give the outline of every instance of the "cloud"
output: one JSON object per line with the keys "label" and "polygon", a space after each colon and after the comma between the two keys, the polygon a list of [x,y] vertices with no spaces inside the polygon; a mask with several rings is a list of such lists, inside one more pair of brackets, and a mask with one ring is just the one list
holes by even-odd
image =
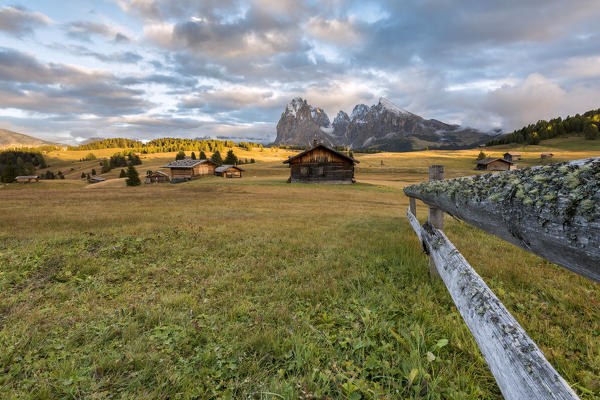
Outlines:
{"label": "cloud", "polygon": [[306,24],[307,32],[313,37],[322,41],[334,44],[343,47],[350,47],[362,44],[363,36],[357,23],[356,18],[352,17],[343,20],[339,19],[327,19],[323,17],[311,17]]}
{"label": "cloud", "polygon": [[0,10],[0,30],[13,34],[19,37],[31,34],[36,28],[46,26],[51,24],[52,20],[44,14],[37,12],[33,12],[21,7],[8,6]]}
{"label": "cloud", "polygon": [[131,40],[128,36],[121,32],[116,28],[103,24],[90,21],[75,21],[64,26],[68,36],[74,39],[87,42],[90,42],[92,37],[98,35],[111,39],[117,43],[124,43],[131,41]]}

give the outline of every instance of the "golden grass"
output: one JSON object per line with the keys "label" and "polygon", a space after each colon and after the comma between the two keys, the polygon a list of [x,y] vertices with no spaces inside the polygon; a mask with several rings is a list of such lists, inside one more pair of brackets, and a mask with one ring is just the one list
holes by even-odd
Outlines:
{"label": "golden grass", "polygon": [[[345,186],[285,184],[290,171],[281,162],[292,152],[247,152],[259,162],[242,166],[246,171],[243,180],[208,177],[179,185],[161,184],[127,188],[112,170],[106,183],[87,185],[78,176],[92,164],[75,161],[87,154],[50,153],[50,168],[73,166],[66,180],[0,186],[0,372],[0,398],[194,398],[390,398],[471,399],[502,398],[479,351],[442,283],[429,281],[425,256],[405,217],[408,201],[400,189],[407,184],[427,179],[427,166],[436,163],[445,164],[447,176],[475,174],[473,161],[479,150],[360,154],[356,174],[359,184]],[[600,286],[465,224],[447,218],[445,232],[582,398],[597,399],[600,388]],[[173,159],[174,154],[143,155],[140,175]],[[563,159],[600,155],[597,151],[561,152]],[[417,214],[422,221],[427,209],[420,203]],[[107,157],[118,150],[97,151]],[[533,152],[523,163],[535,163]]]}

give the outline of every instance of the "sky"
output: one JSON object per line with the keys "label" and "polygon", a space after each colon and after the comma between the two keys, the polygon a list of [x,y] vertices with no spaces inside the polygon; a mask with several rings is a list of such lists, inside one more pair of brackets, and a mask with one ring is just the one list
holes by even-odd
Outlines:
{"label": "sky", "polygon": [[381,96],[418,115],[485,130],[500,128],[508,132],[541,119],[571,115],[600,107],[600,2],[596,0],[460,0],[353,1],[339,0],[304,1],[296,0],[116,0],[34,1],[0,2],[0,128],[71,144],[93,137],[124,137],[142,139],[165,137],[221,137],[269,143],[276,137],[276,125],[287,103],[296,95],[325,110],[332,121],[339,109],[349,113],[356,104],[376,104]]}

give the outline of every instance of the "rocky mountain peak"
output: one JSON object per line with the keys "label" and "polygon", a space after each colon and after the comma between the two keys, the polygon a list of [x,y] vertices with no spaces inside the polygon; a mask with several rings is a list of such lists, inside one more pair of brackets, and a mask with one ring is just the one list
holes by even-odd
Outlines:
{"label": "rocky mountain peak", "polygon": [[364,104],[359,104],[354,107],[354,108],[351,114],[350,118],[352,121],[359,120],[364,120],[364,118],[367,114],[369,110],[368,106]]}
{"label": "rocky mountain peak", "polygon": [[338,112],[332,123],[322,108],[314,107],[301,97],[296,97],[288,104],[277,125],[277,136],[274,144],[309,146],[314,139],[329,145],[342,145],[354,148],[396,151],[406,151],[427,148],[461,148],[473,146],[487,141],[489,136],[477,130],[448,124],[435,120],[426,120],[397,106],[385,98],[380,98],[377,104],[370,107],[364,104],[359,104],[355,106],[350,116],[343,111]]}

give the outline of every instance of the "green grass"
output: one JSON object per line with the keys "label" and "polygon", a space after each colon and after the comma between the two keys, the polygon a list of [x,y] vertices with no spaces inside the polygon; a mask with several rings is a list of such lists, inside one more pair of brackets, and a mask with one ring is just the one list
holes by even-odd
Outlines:
{"label": "green grass", "polygon": [[[407,201],[400,188],[410,182],[423,180],[428,165],[438,162],[447,165],[447,175],[472,174],[470,152],[421,152],[408,155],[385,154],[362,156],[357,175],[361,184],[347,186],[285,185],[288,170],[275,160],[248,165],[245,178],[237,180],[212,177],[177,185],[158,185],[127,188],[121,183],[87,186],[76,179],[30,185],[4,185],[0,194],[0,398],[64,399],[71,398],[249,398],[253,399],[366,398],[463,399],[502,398],[473,339],[442,283],[429,281],[426,258],[405,216]],[[469,226],[447,219],[447,234],[583,400],[598,398],[600,387],[600,286]],[[418,216],[424,218],[427,210],[419,205]]]}

